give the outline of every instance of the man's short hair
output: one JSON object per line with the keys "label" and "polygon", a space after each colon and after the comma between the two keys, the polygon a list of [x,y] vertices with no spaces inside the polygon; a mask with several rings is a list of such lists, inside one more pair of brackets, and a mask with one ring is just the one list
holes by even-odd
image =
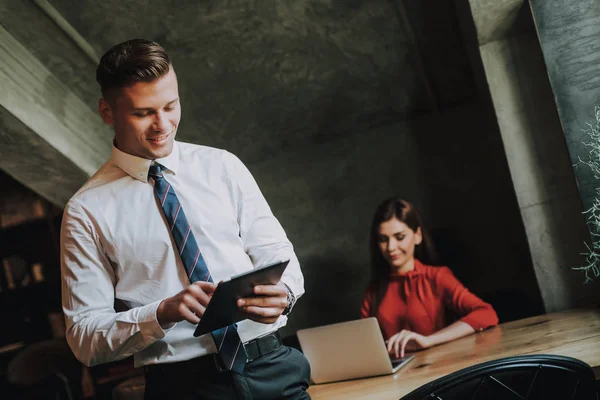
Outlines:
{"label": "man's short hair", "polygon": [[96,71],[96,79],[100,86],[103,96],[106,97],[107,93],[111,90],[130,86],[138,82],[151,82],[167,74],[171,66],[171,59],[162,46],[157,43],[148,40],[140,39],[132,39],[116,45],[107,51],[101,58]]}

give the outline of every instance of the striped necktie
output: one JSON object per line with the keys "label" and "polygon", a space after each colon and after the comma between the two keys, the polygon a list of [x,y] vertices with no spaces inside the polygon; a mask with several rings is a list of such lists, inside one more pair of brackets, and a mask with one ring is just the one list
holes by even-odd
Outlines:
{"label": "striped necktie", "polygon": [[[154,192],[161,205],[175,243],[177,247],[188,277],[191,283],[198,281],[205,281],[212,282],[212,278],[181,205],[173,188],[164,177],[162,172],[163,166],[154,162],[150,167],[149,174],[154,183]],[[211,332],[214,341],[217,349],[219,360],[223,369],[233,371],[241,374],[247,360],[247,355],[238,333],[236,325],[233,324]]]}

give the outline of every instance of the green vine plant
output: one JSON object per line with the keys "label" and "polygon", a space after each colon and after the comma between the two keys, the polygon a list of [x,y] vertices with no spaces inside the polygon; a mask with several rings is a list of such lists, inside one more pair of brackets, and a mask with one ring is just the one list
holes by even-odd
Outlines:
{"label": "green vine plant", "polygon": [[[595,278],[600,277],[600,186],[594,190],[596,194],[593,200],[591,207],[583,212],[586,217],[587,222],[591,235],[591,244],[585,243],[588,252],[582,253],[585,258],[585,263],[581,266],[572,269],[583,271],[585,274],[585,283],[589,283]],[[586,123],[587,127],[582,131],[589,137],[589,141],[583,141],[582,144],[590,148],[590,150],[585,160],[579,157],[579,163],[587,166],[593,174],[594,178],[600,180],[600,106],[595,106],[595,122],[590,122]]]}

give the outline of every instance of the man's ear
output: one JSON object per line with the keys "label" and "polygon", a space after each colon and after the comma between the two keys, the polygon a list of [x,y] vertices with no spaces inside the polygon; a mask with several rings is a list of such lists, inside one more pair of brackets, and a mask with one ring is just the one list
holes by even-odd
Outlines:
{"label": "man's ear", "polygon": [[114,121],[113,112],[111,107],[109,103],[104,98],[100,98],[99,102],[98,103],[98,110],[101,117],[105,123],[109,125],[113,125]]}

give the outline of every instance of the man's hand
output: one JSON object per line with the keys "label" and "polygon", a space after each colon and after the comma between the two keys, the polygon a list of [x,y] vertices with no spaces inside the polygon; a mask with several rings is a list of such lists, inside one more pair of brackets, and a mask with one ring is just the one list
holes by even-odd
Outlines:
{"label": "man's hand", "polygon": [[288,305],[287,298],[287,288],[282,281],[275,285],[258,285],[254,287],[254,292],[255,296],[239,299],[237,304],[241,311],[247,314],[249,319],[262,323],[269,324],[274,323],[279,317]]}
{"label": "man's hand", "polygon": [[174,296],[163,300],[160,304],[157,310],[157,318],[160,325],[164,326],[168,324],[185,320],[193,324],[198,324],[205,311],[205,309],[216,288],[214,283],[202,281],[197,281],[186,288]]}
{"label": "man's hand", "polygon": [[390,338],[387,343],[387,347],[388,353],[395,355],[396,358],[402,358],[405,354],[405,350],[412,351],[429,348],[433,345],[429,337],[407,330],[403,330],[397,333]]}

